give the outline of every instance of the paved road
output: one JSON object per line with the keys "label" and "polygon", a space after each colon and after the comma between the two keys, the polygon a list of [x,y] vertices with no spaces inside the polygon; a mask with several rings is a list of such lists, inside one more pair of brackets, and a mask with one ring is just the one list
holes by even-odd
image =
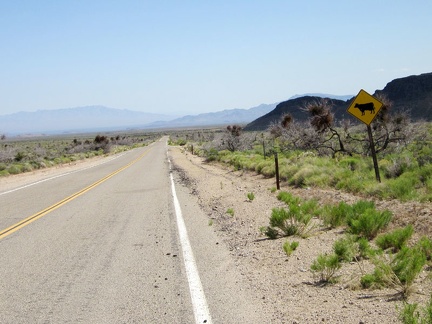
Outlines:
{"label": "paved road", "polygon": [[[217,323],[263,323],[259,302],[248,288],[242,285],[242,281],[226,249],[208,224],[208,219],[202,213],[186,188],[179,185],[174,186],[187,231],[190,247],[194,254],[197,273],[208,310],[208,317],[202,317],[202,304],[196,302],[189,273],[189,266],[184,261],[184,243],[178,231],[178,216],[173,199],[170,166],[167,156],[166,137],[149,146],[131,151],[96,167],[46,181],[18,190],[3,194],[0,186],[0,323],[194,323],[198,322]],[[27,220],[21,227],[15,224]]]}

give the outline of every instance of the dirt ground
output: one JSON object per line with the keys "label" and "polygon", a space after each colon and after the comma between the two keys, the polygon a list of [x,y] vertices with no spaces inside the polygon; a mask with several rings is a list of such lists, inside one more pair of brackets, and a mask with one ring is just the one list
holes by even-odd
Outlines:
{"label": "dirt ground", "polygon": [[[201,158],[193,155],[179,147],[170,147],[170,154],[175,167],[192,194],[197,195],[202,208],[209,216],[209,225],[214,227],[231,252],[241,273],[267,306],[266,313],[271,314],[270,323],[399,323],[397,307],[402,307],[402,301],[398,300],[395,289],[370,290],[360,289],[359,280],[362,274],[370,272],[374,269],[368,262],[345,264],[338,272],[339,279],[336,284],[323,285],[318,283],[310,270],[310,266],[320,253],[331,252],[334,242],[345,234],[342,229],[316,231],[313,235],[305,239],[298,237],[269,240],[260,232],[259,227],[268,226],[272,208],[284,206],[269,189],[276,186],[275,179],[266,179],[259,175],[241,171],[234,171],[228,167],[213,163],[207,163]],[[394,201],[375,201],[377,209],[390,209],[394,215],[390,228],[400,227],[410,223],[414,225],[417,239],[420,235],[431,235],[432,205],[413,202],[405,203]],[[363,198],[333,190],[321,190],[313,188],[295,189],[281,182],[281,190],[289,192],[296,196],[318,199],[320,203],[337,203],[341,201],[352,203]],[[415,285],[415,292],[409,296],[409,303],[417,302],[422,305],[428,300],[432,290],[429,269],[424,269]],[[287,241],[299,241],[299,246],[289,258],[281,246]],[[250,192],[254,193],[255,198],[250,202],[246,196]],[[234,216],[227,213],[228,208],[234,209]]]}

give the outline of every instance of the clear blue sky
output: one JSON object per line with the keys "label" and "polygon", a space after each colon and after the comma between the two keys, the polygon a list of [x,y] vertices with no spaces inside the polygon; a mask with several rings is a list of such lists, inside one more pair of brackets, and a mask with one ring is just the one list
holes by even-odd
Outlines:
{"label": "clear blue sky", "polygon": [[175,115],[196,114],[235,108],[249,108],[260,104],[283,101],[296,94],[317,92],[341,95],[356,94],[362,88],[371,93],[382,88],[393,79],[432,71],[432,0],[303,1],[251,0],[152,0],[0,0],[0,115],[17,112],[96,105]]}

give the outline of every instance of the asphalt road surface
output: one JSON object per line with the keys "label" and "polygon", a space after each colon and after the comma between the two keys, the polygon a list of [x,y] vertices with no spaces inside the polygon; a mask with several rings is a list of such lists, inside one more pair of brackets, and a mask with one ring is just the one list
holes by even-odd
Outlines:
{"label": "asphalt road surface", "polygon": [[[133,150],[110,159],[96,166],[13,190],[0,190],[0,323],[255,323],[265,323],[257,296],[245,285],[226,248],[220,241],[188,190],[177,182],[175,172],[171,172],[165,137],[149,146]],[[184,234],[179,223],[184,222]]]}

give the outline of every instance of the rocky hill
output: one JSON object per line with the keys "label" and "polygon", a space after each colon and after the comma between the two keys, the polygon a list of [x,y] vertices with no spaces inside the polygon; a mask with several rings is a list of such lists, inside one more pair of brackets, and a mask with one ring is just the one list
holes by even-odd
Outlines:
{"label": "rocky hill", "polygon": [[[413,120],[421,120],[432,121],[432,73],[423,74],[396,79],[388,83],[383,90],[376,90],[373,95],[383,94],[393,103],[393,111],[407,111]],[[308,103],[321,99],[320,97],[312,96],[304,96],[282,102],[272,111],[248,124],[244,130],[265,130],[274,121],[278,121],[285,113],[290,113],[295,120],[307,120],[308,114],[301,109]],[[329,99],[333,106],[333,111],[336,120],[349,119],[356,120],[346,111],[353,97],[347,101],[335,99]]]}
{"label": "rocky hill", "polygon": [[393,109],[396,111],[405,110],[409,112],[412,119],[417,120],[424,119],[422,120],[432,121],[432,73],[426,73],[416,76],[410,76],[403,78],[396,79],[388,83],[383,90],[377,90],[374,94],[384,94],[389,100],[393,102]]}

